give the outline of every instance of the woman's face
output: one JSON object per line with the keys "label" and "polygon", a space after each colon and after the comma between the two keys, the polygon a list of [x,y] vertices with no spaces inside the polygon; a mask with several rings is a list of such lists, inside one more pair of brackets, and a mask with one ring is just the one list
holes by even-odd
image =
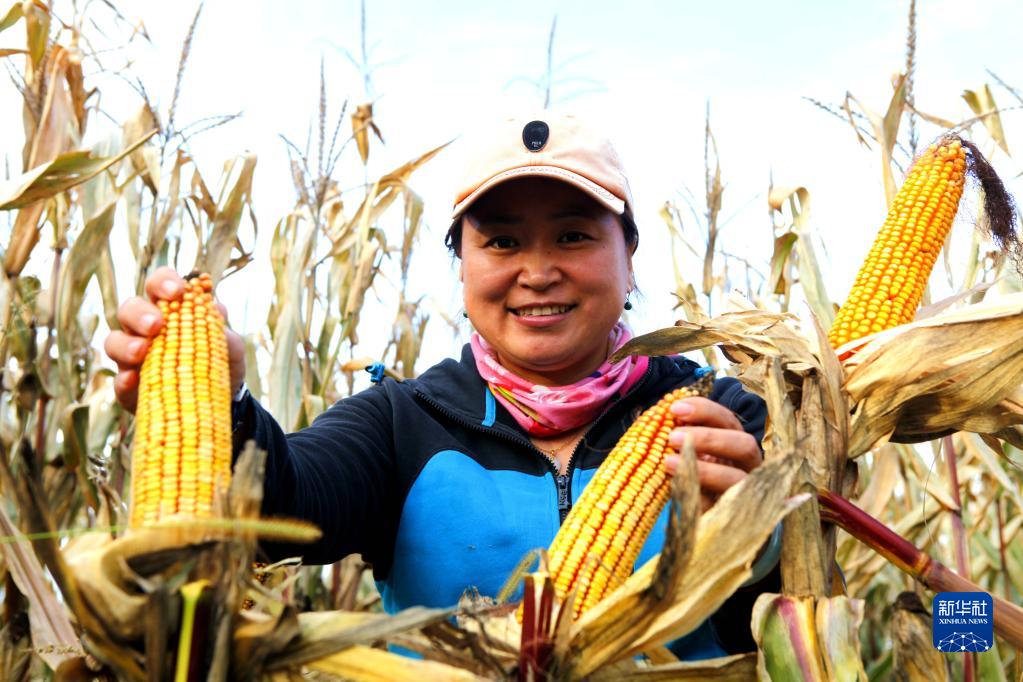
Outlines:
{"label": "woman's face", "polygon": [[526,379],[545,385],[567,385],[593,373],[607,357],[610,331],[619,318],[632,280],[631,260],[618,217],[582,191],[562,181],[545,178],[528,177],[502,183],[487,192],[473,206],[463,221],[461,244],[461,273],[466,311],[475,329],[495,350],[502,365]]}

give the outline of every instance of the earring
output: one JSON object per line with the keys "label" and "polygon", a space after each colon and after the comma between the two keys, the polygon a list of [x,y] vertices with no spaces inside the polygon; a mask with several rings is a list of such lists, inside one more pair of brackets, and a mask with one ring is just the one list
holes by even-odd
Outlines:
{"label": "earring", "polygon": [[466,310],[465,312],[463,309],[462,314],[463,318],[468,318],[468,314]]}
{"label": "earring", "polygon": [[628,311],[628,310],[632,310],[633,306],[629,300],[629,294],[628,293],[624,304],[624,309]]}

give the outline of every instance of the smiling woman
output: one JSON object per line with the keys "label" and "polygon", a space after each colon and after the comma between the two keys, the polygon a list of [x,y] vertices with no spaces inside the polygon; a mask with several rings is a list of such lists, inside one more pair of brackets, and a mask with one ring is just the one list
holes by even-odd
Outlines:
{"label": "smiling woman", "polygon": [[[272,416],[244,389],[244,347],[236,333],[227,331],[234,396],[232,414],[236,445],[252,439],[268,453],[263,514],[307,519],[323,529],[323,540],[310,546],[262,545],[270,559],[301,555],[307,563],[330,563],[357,552],[372,564],[388,612],[415,606],[451,607],[470,586],[494,597],[526,553],[550,545],[573,504],[636,416],[674,389],[694,382],[697,366],[684,358],[634,357],[612,365],[607,357],[632,336],[620,318],[634,284],[631,258],[638,242],[629,184],[610,142],[571,117],[544,115],[530,119],[508,119],[471,144],[446,243],[459,259],[466,313],[476,332],[457,360],[445,360],[414,379],[399,382],[385,377],[378,385],[335,404],[306,429],[286,436]],[[689,397],[670,406],[683,427],[668,434],[668,443],[677,448],[685,430],[695,443],[704,509],[761,462],[759,443],[765,423],[764,403],[730,378],[717,379],[709,398]],[[128,299],[118,312],[124,330],[109,334],[106,351],[118,364],[117,392],[123,404],[133,410],[140,363],[164,321],[154,301],[179,299],[185,282],[167,267],[150,275],[145,286],[151,300]],[[759,592],[778,589],[777,555],[767,551],[754,566],[753,580],[694,631],[671,646],[680,659],[699,659],[755,649],[749,630],[751,604]],[[640,548],[636,566],[646,562],[663,546],[667,509]],[[668,455],[663,466],[672,470],[678,459]]]}

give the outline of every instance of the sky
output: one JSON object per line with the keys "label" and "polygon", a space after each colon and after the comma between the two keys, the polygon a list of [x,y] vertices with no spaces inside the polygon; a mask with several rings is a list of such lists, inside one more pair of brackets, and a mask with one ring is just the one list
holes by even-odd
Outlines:
{"label": "sky", "polygon": [[[330,113],[372,98],[385,145],[372,145],[369,173],[373,178],[483,122],[540,109],[542,100],[533,82],[543,74],[550,24],[556,14],[554,109],[584,117],[610,133],[629,172],[641,237],[635,264],[641,297],[629,320],[638,333],[670,325],[674,320],[668,235],[658,212],[666,200],[683,202],[686,191],[703,196],[703,120],[709,108],[725,183],[722,246],[767,270],[773,241],[766,201],[767,185],[808,187],[812,202],[811,226],[820,240],[826,284],[833,298],[841,300],[885,213],[879,154],[858,144],[848,124],[810,104],[805,97],[839,105],[848,91],[869,108],[883,112],[891,95],[891,78],[904,67],[908,2],[891,0],[844,2],[605,2],[573,0],[500,2],[367,0],[367,36],[373,68],[370,92],[344,52],[359,50],[359,2],[306,0],[297,2],[207,0],[199,21],[176,115],[179,122],[241,111],[241,118],[193,141],[192,152],[210,183],[226,160],[246,150],[258,155],[254,194],[260,233],[256,261],[221,287],[235,328],[250,333],[262,329],[273,281],[265,255],[275,223],[293,206],[294,197],[282,135],[301,143],[316,115],[321,59],[326,77]],[[916,93],[920,110],[958,121],[971,115],[960,93],[994,81],[986,70],[1023,89],[1023,53],[1018,48],[1018,27],[1023,25],[1023,3],[1001,0],[966,3],[943,0],[919,0]],[[456,266],[442,247],[461,151],[457,142],[413,177],[412,186],[426,200],[425,229],[415,258],[411,291],[428,294],[427,308],[459,320],[461,308]],[[132,69],[164,112],[170,100],[181,46],[196,4],[149,1],[122,4],[125,16],[143,23],[151,42],[136,41],[130,51]],[[459,343],[435,313],[418,370],[458,351]],[[138,99],[124,83],[105,83],[103,110],[121,120],[138,108]],[[394,309],[383,309],[364,325],[364,354],[378,353]],[[0,124],[7,130],[21,130],[12,88],[0,84]],[[996,151],[991,159],[1018,193],[1020,164]],[[361,168],[351,162],[341,168],[340,186],[353,188],[363,181]],[[1010,151],[1014,152],[1020,112],[1004,113]],[[0,150],[16,160],[21,140],[6,135]],[[995,98],[1003,107],[1014,103],[1008,91],[995,87]],[[974,137],[985,151],[994,150],[979,126]],[[694,260],[686,274],[696,281],[700,273]],[[938,131],[922,125],[923,141]],[[695,240],[698,222],[686,225]]]}

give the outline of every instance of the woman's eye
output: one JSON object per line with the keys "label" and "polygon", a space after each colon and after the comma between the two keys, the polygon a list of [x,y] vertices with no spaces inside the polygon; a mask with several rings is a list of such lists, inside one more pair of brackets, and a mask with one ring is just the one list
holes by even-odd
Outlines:
{"label": "woman's eye", "polygon": [[487,246],[499,249],[507,249],[512,248],[517,244],[513,238],[505,236],[499,236],[493,238],[487,242]]}
{"label": "woman's eye", "polygon": [[571,243],[575,243],[584,241],[591,238],[586,233],[573,231],[566,233],[561,237],[561,241]]}

